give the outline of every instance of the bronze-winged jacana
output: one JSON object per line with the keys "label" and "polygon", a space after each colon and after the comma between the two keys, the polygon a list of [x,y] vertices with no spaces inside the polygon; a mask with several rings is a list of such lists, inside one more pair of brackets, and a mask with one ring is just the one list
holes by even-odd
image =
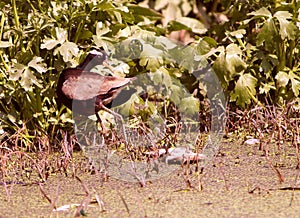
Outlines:
{"label": "bronze-winged jacana", "polygon": [[[96,114],[97,118],[101,125],[103,132],[107,132],[98,113],[100,110],[104,110],[116,116],[120,116],[109,109],[113,100],[128,83],[135,78],[125,78],[113,76],[105,76],[89,71],[96,66],[103,64],[106,60],[107,56],[104,51],[96,50],[96,49],[89,52],[89,53],[83,62],[75,68],[64,69],[60,75],[57,86],[57,90],[56,90],[59,101],[75,113],[88,116],[91,115]],[[133,92],[132,90],[124,90],[124,99],[121,95],[118,101],[120,105],[129,99]]]}

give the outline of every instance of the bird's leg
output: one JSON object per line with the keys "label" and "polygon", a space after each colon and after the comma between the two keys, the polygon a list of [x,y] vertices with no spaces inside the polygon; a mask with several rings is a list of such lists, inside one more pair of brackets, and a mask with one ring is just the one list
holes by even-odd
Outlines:
{"label": "bird's leg", "polygon": [[96,114],[97,120],[100,124],[102,129],[102,132],[105,136],[108,132],[108,129],[106,128],[99,115],[98,112]]}
{"label": "bird's leg", "polygon": [[127,138],[124,126],[124,122],[123,117],[119,114],[106,107],[102,104],[101,107],[102,109],[111,114],[117,118],[121,121],[121,126],[125,141],[127,142]]}
{"label": "bird's leg", "polygon": [[121,120],[123,120],[122,116],[119,114],[115,112],[103,105],[100,107],[107,112],[120,119]]}

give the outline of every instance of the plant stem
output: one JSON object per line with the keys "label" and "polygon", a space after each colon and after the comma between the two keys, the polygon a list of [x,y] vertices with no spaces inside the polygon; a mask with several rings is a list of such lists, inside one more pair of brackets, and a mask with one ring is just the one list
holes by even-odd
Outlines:
{"label": "plant stem", "polygon": [[14,15],[15,22],[17,30],[18,28],[19,30],[20,25],[19,21],[19,17],[17,11],[16,0],[12,0],[12,4]]}
{"label": "plant stem", "polygon": [[[16,0],[11,0],[12,4],[12,5],[14,16],[15,23],[16,29],[22,33],[22,30],[21,32],[20,27],[19,18],[17,10]],[[25,47],[24,46],[23,41],[21,38],[20,42],[20,46],[23,53],[27,52],[26,51]],[[18,44],[15,42],[17,42],[20,36],[18,35],[17,34],[15,41],[14,45],[15,44]],[[22,38],[22,36],[20,37]]]}

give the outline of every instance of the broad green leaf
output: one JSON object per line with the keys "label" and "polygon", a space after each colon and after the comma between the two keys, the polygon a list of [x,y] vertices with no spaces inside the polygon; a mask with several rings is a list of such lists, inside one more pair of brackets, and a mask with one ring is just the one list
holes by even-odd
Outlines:
{"label": "broad green leaf", "polygon": [[159,85],[163,84],[163,78],[162,71],[157,70],[157,71],[151,74],[150,75],[151,79],[156,86]]}
{"label": "broad green leaf", "polygon": [[91,31],[87,30],[82,30],[80,33],[79,39],[83,40],[90,39],[93,35],[93,33]]}
{"label": "broad green leaf", "polygon": [[242,53],[241,49],[235,44],[231,44],[226,47],[226,61],[225,65],[227,70],[230,74],[231,75],[233,75],[242,71],[247,68],[247,64],[243,61],[241,57]]}
{"label": "broad green leaf", "polygon": [[111,38],[107,37],[98,37],[95,35],[93,35],[93,39],[95,43],[98,46],[96,47],[102,48],[106,51],[108,51],[109,46],[110,47],[114,47],[113,46]]}
{"label": "broad green leaf", "polygon": [[274,67],[278,65],[278,59],[276,55],[270,54],[266,54],[265,51],[258,51],[255,55],[253,60],[252,61],[252,62],[256,62],[257,60],[261,60],[261,64],[259,66],[259,71],[264,73],[264,74],[267,80],[268,79],[271,77],[272,77],[271,80],[273,80],[273,76],[272,76],[271,72],[274,68]]}
{"label": "broad green leaf", "polygon": [[190,72],[191,72],[194,70],[195,54],[194,55],[195,51],[194,48],[190,46],[185,46],[187,47],[177,47],[171,50],[169,50],[169,54],[171,55],[173,60],[175,60],[177,64]]}
{"label": "broad green leaf", "polygon": [[206,37],[206,36],[202,38],[202,41],[204,41],[208,43],[211,47],[217,47],[218,45],[218,44],[215,39],[214,39],[210,37]]}
{"label": "broad green leaf", "polygon": [[233,44],[229,44],[226,48],[226,54],[229,55],[242,55],[242,51],[237,45],[232,43]]}
{"label": "broad green leaf", "polygon": [[203,34],[207,32],[207,30],[204,25],[203,23],[202,23],[198,20],[193,18],[185,17],[178,17],[180,18],[176,18],[176,20],[174,20],[188,27],[192,32],[200,34]]}
{"label": "broad green leaf", "polygon": [[167,27],[169,32],[183,30],[191,30],[190,28],[183,24],[177,21],[173,20],[172,19],[169,23],[168,21]]}
{"label": "broad green leaf", "polygon": [[292,14],[291,14],[287,11],[279,11],[274,14],[274,15],[278,20],[279,21],[280,29],[279,31],[282,39],[288,38],[289,39],[294,40],[296,32],[297,29],[295,25],[290,21],[288,20],[292,19]]}
{"label": "broad green leaf", "polygon": [[25,66],[22,64],[17,63],[16,60],[12,60],[13,64],[10,70],[10,74],[9,76],[10,80],[15,81],[17,81],[22,75],[22,73],[26,67],[27,66]]}
{"label": "broad green leaf", "polygon": [[154,20],[162,18],[162,15],[156,11],[149,8],[142,7],[137,5],[128,5],[128,8],[131,13],[136,16],[137,15],[138,15],[149,18],[150,19]]}
{"label": "broad green leaf", "polygon": [[178,46],[173,40],[172,42],[169,38],[162,36],[158,36],[160,37],[156,37],[155,44],[156,45],[162,45],[164,49],[172,49]]}
{"label": "broad green leaf", "polygon": [[144,44],[143,47],[143,51],[141,54],[140,65],[142,66],[146,66],[146,69],[150,70],[150,72],[155,72],[163,63],[163,51],[155,48],[152,46],[148,44]]}
{"label": "broad green leaf", "polygon": [[161,72],[162,78],[163,79],[162,83],[167,87],[171,86],[172,84],[172,78],[169,73],[168,70],[167,70],[163,67],[161,67],[156,71],[159,72],[157,71]]}
{"label": "broad green leaf", "polygon": [[57,28],[56,26],[55,30],[56,34],[56,39],[48,38],[46,38],[44,39],[42,44],[41,45],[41,49],[45,49],[50,50],[52,49],[59,44],[63,44],[67,39],[67,31],[61,28]]}
{"label": "broad green leaf", "polygon": [[40,57],[36,57],[36,55],[28,64],[28,66],[33,68],[37,70],[37,72],[42,73],[46,72],[47,70],[47,65],[44,63],[40,63],[44,60]]}
{"label": "broad green leaf", "polygon": [[299,96],[300,86],[300,77],[295,74],[291,69],[289,72],[289,76],[291,80],[292,88],[294,95],[298,97]]}
{"label": "broad green leaf", "polygon": [[256,102],[257,100],[255,97],[256,91],[255,87],[257,82],[257,79],[250,74],[248,73],[241,75],[236,83],[236,85],[230,97],[230,101],[236,101],[237,104],[242,107],[245,107],[245,104],[250,104],[252,99],[253,100]]}
{"label": "broad green leaf", "polygon": [[20,83],[23,89],[24,87],[25,91],[27,91],[31,89],[32,88],[32,84],[34,84],[38,86],[40,88],[42,88],[42,85],[41,85],[39,80],[36,77],[33,72],[29,68],[25,68],[24,72],[23,70],[23,75],[21,77]]}
{"label": "broad green leaf", "polygon": [[59,43],[56,39],[46,38],[42,41],[44,42],[41,44],[41,49],[45,49],[50,50],[54,48],[55,46],[59,44]]}
{"label": "broad green leaf", "polygon": [[268,59],[265,57],[262,59],[261,66],[260,64],[259,69],[260,71],[265,73],[267,79],[268,79],[270,75],[269,76],[269,72],[273,69],[273,67],[270,63]]}
{"label": "broad green leaf", "polygon": [[232,79],[232,75],[230,75],[228,71],[226,69],[226,63],[225,52],[222,52],[217,58],[214,63],[213,66],[213,68],[216,73],[218,77],[221,81],[222,85],[226,88],[228,84],[228,82]]}
{"label": "broad green leaf", "polygon": [[124,37],[128,38],[131,34],[131,28],[128,26],[124,28],[119,30],[119,32],[117,34],[118,37]]}
{"label": "broad green leaf", "polygon": [[188,97],[182,98],[179,105],[180,112],[181,110],[183,114],[188,115],[193,115],[198,112],[200,108],[200,104],[199,99],[196,98],[192,96],[190,96]]}
{"label": "broad green leaf", "polygon": [[39,88],[43,88],[42,87],[39,80],[38,80],[34,74],[34,72],[29,69],[29,66],[26,66],[22,64],[16,63],[15,62],[10,70],[10,74],[9,75],[10,80],[16,81],[19,80],[20,82],[21,87],[25,89],[25,91],[27,91],[33,88],[32,85],[34,84],[38,86]]}
{"label": "broad green leaf", "polygon": [[286,72],[282,71],[279,71],[275,77],[276,81],[276,83],[277,83],[279,87],[283,87],[287,85],[289,81],[290,77],[289,76]]}
{"label": "broad green leaf", "polygon": [[182,17],[182,13],[180,9],[176,4],[176,2],[168,1],[168,4],[166,8],[162,10],[163,17],[162,22],[163,26],[167,26],[168,22],[174,20],[179,17]]}
{"label": "broad green leaf", "polygon": [[[274,36],[278,35],[277,34],[276,27],[273,20],[272,19],[268,19],[263,26],[260,33],[257,36],[257,45],[260,46],[265,42],[267,47],[273,47],[274,45]],[[270,37],[271,36],[273,37]]]}
{"label": "broad green leaf", "polygon": [[175,103],[175,105],[179,105],[181,101],[184,96],[183,92],[182,87],[178,86],[179,85],[174,85],[172,84],[169,88],[169,93],[171,101]]}
{"label": "broad green leaf", "polygon": [[92,10],[95,11],[104,11],[115,10],[115,6],[111,3],[113,2],[107,1],[101,1],[97,3],[96,4],[95,8],[94,6]]}
{"label": "broad green leaf", "polygon": [[207,37],[203,37],[205,38],[200,39],[197,46],[197,50],[200,55],[202,55],[206,54],[210,51],[211,51],[212,48],[217,46],[217,44],[215,40],[211,38]]}
{"label": "broad green leaf", "polygon": [[247,64],[237,55],[226,55],[226,68],[231,75],[233,75],[241,72],[247,68]]}
{"label": "broad green leaf", "polygon": [[56,49],[55,49],[54,53],[55,55],[59,52],[63,57],[64,62],[68,62],[72,60],[74,56],[77,56],[79,51],[79,49],[77,45],[75,43],[71,42],[66,42],[61,45],[61,46]]}
{"label": "broad green leaf", "polygon": [[264,7],[263,7],[258,10],[247,14],[250,15],[257,17],[267,17],[271,18],[272,16],[271,12],[266,8]]}
{"label": "broad green leaf", "polygon": [[98,22],[96,26],[96,36],[99,37],[100,37],[108,33],[109,31],[110,33],[110,29],[101,22]]}

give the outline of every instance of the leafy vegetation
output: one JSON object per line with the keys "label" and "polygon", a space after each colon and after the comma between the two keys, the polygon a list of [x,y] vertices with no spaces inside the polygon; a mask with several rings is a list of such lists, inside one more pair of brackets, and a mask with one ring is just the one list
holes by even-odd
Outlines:
{"label": "leafy vegetation", "polygon": [[[299,42],[300,16],[300,2],[295,0],[286,2],[246,0],[219,1],[207,0],[202,2],[182,0],[174,2],[170,1],[148,0],[137,3],[133,1],[91,0],[35,1],[5,0],[0,3],[1,10],[0,15],[0,128],[2,145],[9,147],[16,145],[27,150],[49,150],[61,146],[68,136],[64,132],[73,132],[73,122],[70,111],[58,105],[55,93],[56,82],[60,73],[64,68],[78,65],[92,46],[101,47],[116,59],[113,63],[123,76],[137,76],[147,72],[149,75],[147,83],[160,84],[166,87],[160,95],[166,97],[168,107],[174,110],[179,110],[191,113],[197,108],[201,107],[202,116],[209,116],[203,108],[208,96],[207,85],[198,80],[202,73],[211,68],[215,71],[227,97],[230,109],[234,111],[253,107],[257,105],[271,104],[285,108],[292,106],[295,111],[299,108],[300,72]],[[151,113],[155,114],[158,109],[161,114],[163,109],[151,102],[146,102],[140,98],[139,103],[147,105],[138,112],[142,117]],[[146,87],[150,94],[153,87]],[[193,95],[186,95],[186,90]]]}
{"label": "leafy vegetation", "polygon": [[[31,184],[39,184],[42,195],[49,203],[51,209],[59,209],[58,197],[61,181],[57,184],[56,193],[50,196],[42,184],[53,174],[66,175],[71,192],[75,186],[69,184],[71,177],[76,178],[81,183],[86,195],[76,210],[76,216],[84,215],[92,196],[96,198],[102,214],[106,208],[94,189],[88,190],[89,184],[97,184],[94,177],[86,184],[79,177],[89,172],[99,177],[101,185],[113,174],[106,169],[100,171],[92,157],[97,156],[96,161],[102,162],[96,145],[89,150],[80,146],[88,159],[75,150],[78,144],[102,144],[114,152],[101,155],[117,164],[109,169],[117,174],[122,166],[122,179],[139,182],[142,187],[146,185],[145,177],[130,172],[135,167],[137,173],[139,165],[131,166],[128,174],[132,180],[125,178],[128,153],[131,159],[149,163],[145,168],[150,169],[152,160],[170,148],[175,150],[175,159],[181,156],[182,172],[176,178],[176,190],[182,178],[188,188],[202,189],[202,162],[210,161],[218,151],[220,140],[208,153],[203,151],[210,143],[206,133],[210,130],[223,129],[223,127],[210,125],[214,119],[223,120],[224,116],[214,117],[210,106],[216,104],[221,91],[225,93],[227,104],[226,122],[224,140],[228,148],[221,151],[212,173],[218,167],[219,173],[212,187],[219,189],[222,175],[226,190],[230,189],[226,176],[231,175],[235,189],[244,192],[245,185],[239,181],[246,175],[247,187],[254,181],[255,188],[246,192],[247,198],[257,189],[261,195],[261,178],[253,174],[258,173],[266,180],[270,179],[265,172],[265,164],[274,171],[280,184],[286,181],[290,185],[288,178],[297,174],[292,187],[285,187],[279,190],[297,190],[298,171],[300,166],[300,133],[299,129],[300,105],[300,44],[300,0],[281,1],[275,0],[208,0],[200,1],[178,0],[59,0],[1,0],[0,6],[0,185],[4,187],[7,202],[11,205],[12,190],[15,184],[28,185],[31,194]],[[57,80],[63,68],[78,66],[92,47],[104,49],[109,55],[109,62],[117,76],[138,77],[139,83],[134,85],[139,93],[119,109],[118,113],[130,115],[129,142],[124,143],[113,125],[106,142],[96,127],[94,120],[84,118],[76,123],[71,111],[58,103],[55,92]],[[184,115],[195,116],[197,120],[201,119],[200,134],[192,128],[186,128],[178,122]],[[186,149],[173,149],[175,144],[187,138],[192,141],[188,154],[195,155],[185,157]],[[156,161],[151,172],[147,175],[169,173],[168,169],[161,172]],[[112,73],[107,67],[99,66],[92,70],[104,74]],[[197,136],[189,134],[181,138],[178,133],[185,130],[197,132]],[[144,138],[138,134],[148,128],[155,130]],[[161,138],[159,127],[162,123],[168,127]],[[129,208],[121,193],[116,191],[129,213]],[[213,71],[223,89],[219,90],[214,81]],[[108,190],[109,200],[115,187],[113,183]],[[153,205],[147,189],[147,202]],[[240,174],[242,165],[247,166],[245,170]],[[174,160],[168,155],[165,162]],[[130,142],[139,140],[138,146]],[[113,153],[122,158],[114,159]],[[201,155],[205,157],[204,161],[198,159]],[[38,202],[33,196],[29,196],[31,200]],[[273,187],[274,181],[266,183]],[[297,198],[293,194],[290,201]],[[253,166],[260,170],[254,172]],[[253,160],[251,164],[245,160]]]}

